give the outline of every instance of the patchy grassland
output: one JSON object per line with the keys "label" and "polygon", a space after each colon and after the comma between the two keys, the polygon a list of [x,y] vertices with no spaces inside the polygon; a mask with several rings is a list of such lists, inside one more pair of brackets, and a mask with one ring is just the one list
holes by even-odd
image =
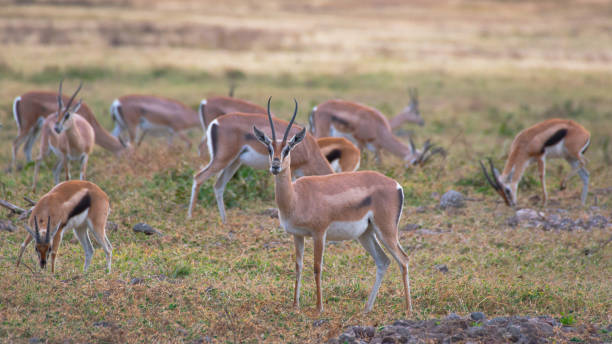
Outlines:
{"label": "patchy grassland", "polygon": [[[54,30],[67,29],[66,42],[36,43],[27,35],[24,44],[10,43],[0,54],[0,166],[3,170],[10,163],[10,143],[17,133],[11,110],[13,97],[30,89],[56,89],[59,78],[66,76],[66,90],[85,79],[82,95],[105,128],[112,129],[108,108],[113,99],[125,93],[153,93],[175,98],[195,107],[204,96],[227,93],[229,76],[241,79],[235,95],[261,104],[273,94],[275,114],[288,118],[294,96],[300,103],[298,122],[305,125],[310,107],[334,96],[361,101],[392,115],[407,104],[407,86],[419,86],[424,128],[405,126],[404,131],[413,130],[419,144],[429,137],[449,150],[447,159],[437,159],[423,169],[404,169],[398,160],[387,156],[382,166],[362,162],[362,169],[377,169],[401,182],[407,198],[400,226],[415,224],[431,231],[401,231],[400,241],[410,254],[414,317],[420,319],[481,310],[489,316],[516,314],[544,314],[575,319],[577,323],[606,325],[612,323],[612,245],[593,250],[612,235],[610,229],[549,231],[505,224],[512,213],[486,185],[476,161],[491,156],[500,167],[513,137],[519,130],[549,116],[575,118],[593,133],[588,153],[591,189],[586,208],[579,207],[580,178],[574,177],[565,191],[558,191],[559,182],[569,168],[561,160],[548,163],[549,207],[542,209],[536,202],[541,189],[532,166],[523,180],[519,194],[519,206],[551,211],[565,208],[574,219],[596,213],[612,218],[610,137],[612,132],[609,5],[598,1],[554,7],[554,3],[459,2],[435,8],[425,2],[403,7],[391,1],[384,7],[371,2],[362,8],[347,2],[299,8],[268,1],[265,6],[249,2],[235,13],[222,2],[207,5],[207,17],[174,2],[158,2],[153,11],[145,12],[137,0],[124,12],[121,7],[7,6],[0,15],[6,25],[37,26],[36,15],[55,23]],[[114,249],[112,274],[105,274],[102,250],[96,250],[88,275],[82,275],[83,250],[70,232],[65,234],[55,276],[13,266],[25,232],[0,232],[0,338],[23,343],[33,336],[55,342],[188,342],[209,336],[216,342],[322,342],[349,324],[382,325],[404,316],[399,270],[392,266],[383,282],[373,313],[361,314],[374,279],[375,264],[357,242],[344,242],[327,246],[323,276],[325,314],[316,315],[311,244],[307,242],[301,311],[291,309],[294,273],[292,238],[262,211],[274,206],[272,178],[265,172],[243,168],[228,185],[225,195],[229,224],[221,225],[209,181],[203,188],[192,221],[185,220],[192,173],[206,162],[178,143],[168,149],[164,140],[148,139],[131,159],[117,159],[97,146],[91,158],[87,175],[110,195],[112,211],[109,219],[119,226],[108,235]],[[206,24],[265,30],[255,46],[195,47],[108,45],[100,35],[87,42],[73,19],[149,23],[164,19],[161,26]],[[22,205],[22,195],[36,199],[51,187],[50,157],[42,167],[37,195],[29,191],[33,170],[31,163],[17,174],[0,172],[0,197]],[[437,196],[452,188],[468,195],[467,208],[446,212],[436,208]],[[148,222],[166,235],[146,237],[131,232],[136,222]],[[306,38],[280,39],[272,33],[293,28],[288,33]],[[28,267],[36,266],[31,246],[24,259]],[[444,275],[433,268],[446,263],[450,271]],[[190,135],[196,143],[202,134],[196,129]],[[490,13],[498,13],[503,20],[491,21]],[[142,283],[130,284],[133,278],[143,278]],[[339,41],[360,43],[335,45]],[[386,17],[388,27],[378,20]],[[249,16],[251,10],[262,16]]]}

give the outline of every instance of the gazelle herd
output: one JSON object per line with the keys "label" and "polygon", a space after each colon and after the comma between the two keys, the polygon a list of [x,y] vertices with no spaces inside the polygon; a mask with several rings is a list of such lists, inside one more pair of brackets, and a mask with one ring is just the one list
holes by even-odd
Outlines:
{"label": "gazelle herd", "polygon": [[[426,140],[421,149],[417,149],[411,137],[406,144],[391,131],[406,122],[422,125],[417,90],[410,90],[410,104],[390,120],[374,107],[339,99],[328,100],[314,107],[309,116],[309,130],[294,123],[298,110],[297,100],[290,122],[274,117],[270,111],[271,97],[266,107],[233,97],[233,86],[229,97],[219,96],[202,100],[196,111],[175,100],[151,95],[126,95],[113,100],[109,110],[115,126],[111,134],[99,124],[90,108],[81,100],[74,102],[83,84],[69,97],[63,95],[61,80],[58,92],[38,91],[27,92],[15,98],[12,109],[19,133],[13,142],[11,168],[17,173],[17,153],[22,144],[27,162],[32,160],[32,148],[37,137],[41,133],[40,151],[35,164],[33,186],[35,191],[41,162],[50,149],[59,158],[53,173],[55,186],[34,204],[25,227],[28,234],[19,250],[17,266],[29,242],[34,241],[40,267],[44,268],[49,260],[53,273],[60,243],[66,229],[72,229],[85,251],[84,271],[88,270],[93,254],[90,233],[105,251],[107,271],[111,272],[112,246],[104,231],[110,210],[109,197],[95,183],[85,181],[89,158],[95,143],[111,152],[129,159],[130,153],[140,145],[147,134],[166,133],[170,142],[176,134],[191,148],[191,142],[185,133],[188,129],[201,127],[203,134],[198,150],[203,159],[208,155],[208,164],[194,175],[186,217],[193,217],[199,190],[209,178],[216,176],[213,188],[221,220],[224,224],[227,219],[223,197],[226,185],[242,165],[269,170],[275,180],[275,196],[281,227],[294,238],[296,271],[293,306],[299,307],[305,237],[313,237],[317,311],[323,311],[321,276],[326,240],[358,240],[375,261],[376,269],[375,281],[365,307],[366,312],[372,309],[381,283],[390,262],[382,247],[386,248],[400,268],[404,288],[406,312],[412,311],[408,265],[409,257],[399,242],[398,227],[404,203],[404,190],[398,182],[375,171],[359,171],[361,155],[365,150],[373,151],[379,164],[385,151],[400,158],[408,168],[425,165],[434,154],[446,154],[445,150]],[[528,164],[537,162],[545,204],[548,200],[545,181],[546,158],[565,158],[573,168],[560,185],[564,189],[568,179],[577,173],[583,182],[581,201],[585,205],[589,179],[584,155],[590,143],[590,133],[573,120],[548,119],[518,133],[513,142],[503,172],[499,173],[490,159],[487,167],[480,161],[485,178],[508,206],[516,207],[518,185]],[[69,160],[80,160],[80,181],[70,179]],[[59,183],[62,167],[67,181]]]}

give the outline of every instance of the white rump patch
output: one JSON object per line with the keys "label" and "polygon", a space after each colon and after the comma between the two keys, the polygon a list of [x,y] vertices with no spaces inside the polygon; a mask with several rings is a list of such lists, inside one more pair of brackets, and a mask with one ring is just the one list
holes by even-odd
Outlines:
{"label": "white rump patch", "polygon": [[199,107],[198,108],[198,114],[199,120],[201,124],[203,130],[206,134],[207,129],[205,124],[204,121],[204,114],[201,110],[203,105],[205,106],[207,104],[207,100],[205,99],[204,98],[201,102]]}
{"label": "white rump patch", "polygon": [[81,213],[74,216],[68,220],[64,228],[78,228],[87,223],[88,217],[89,208],[88,208],[82,212]]}
{"label": "white rump patch", "polygon": [[[210,158],[210,162],[209,163],[206,167],[207,168],[212,162],[214,158],[212,142],[212,139],[210,139],[208,140],[207,141],[207,145],[209,153]],[[218,126],[218,120],[216,119],[211,122],[206,131],[206,137],[208,137],[210,138],[210,132],[213,125]]]}
{"label": "white rump patch", "polygon": [[567,152],[564,145],[564,139],[563,139],[554,145],[545,147],[545,156],[548,158],[561,158],[566,156]]}
{"label": "white rump patch", "polygon": [[21,96],[19,96],[15,98],[13,104],[13,113],[15,120],[17,124],[18,129],[21,130],[18,111],[17,107],[19,102],[21,101]]}

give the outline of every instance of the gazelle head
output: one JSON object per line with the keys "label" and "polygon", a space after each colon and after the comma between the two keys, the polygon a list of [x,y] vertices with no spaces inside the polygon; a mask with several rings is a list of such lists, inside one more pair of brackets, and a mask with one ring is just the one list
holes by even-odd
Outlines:
{"label": "gazelle head", "polygon": [[59,134],[72,126],[72,114],[78,111],[82,103],[82,99],[76,104],[71,108],[72,103],[78,93],[82,87],[82,81],[79,86],[66,105],[64,106],[62,98],[62,86],[63,80],[61,80],[59,85],[58,102],[57,120],[54,127],[55,132]]}
{"label": "gazelle head", "polygon": [[430,158],[436,154],[439,154],[446,157],[446,151],[441,147],[436,147],[436,145],[431,143],[431,142],[428,138],[425,142],[422,150],[417,149],[411,137],[409,137],[409,141],[411,154],[410,154],[405,157],[406,167],[417,166],[424,166]]}
{"label": "gazelle head", "polygon": [[[56,234],[60,227],[61,223],[60,221],[54,230],[50,225],[50,216],[48,219],[45,232],[41,236],[41,230],[39,229],[38,220],[36,216],[34,216],[34,224],[35,230],[33,231],[26,223],[25,228],[34,239],[35,241],[35,250],[38,256],[41,269],[44,269],[49,256],[52,252],[51,240]],[[41,227],[43,224],[41,221]]]}
{"label": "gazelle head", "polygon": [[417,124],[423,126],[425,123],[424,119],[420,116],[418,97],[418,90],[415,88],[409,88],[408,93],[409,91],[410,101],[409,105],[404,108],[397,116],[402,119],[402,122],[409,122]]}
{"label": "gazelle head", "polygon": [[290,153],[293,148],[304,139],[306,132],[305,127],[288,141],[286,140],[297,114],[298,108],[297,102],[294,98],[295,106],[294,113],[285,131],[282,141],[277,141],[276,138],[274,126],[270,111],[270,106],[271,96],[268,100],[267,112],[271,130],[272,139],[256,127],[254,125],[253,129],[256,139],[267,147],[269,154],[270,171],[273,175],[277,175],[286,169],[290,167]]}
{"label": "gazelle head", "polygon": [[490,157],[488,160],[491,176],[490,176],[481,160],[480,165],[484,174],[486,178],[489,183],[497,193],[501,196],[504,201],[508,206],[513,207],[516,205],[516,199],[517,187],[518,183],[513,183],[512,181],[514,172],[514,168],[509,175],[505,176],[501,176],[498,171],[494,166]]}

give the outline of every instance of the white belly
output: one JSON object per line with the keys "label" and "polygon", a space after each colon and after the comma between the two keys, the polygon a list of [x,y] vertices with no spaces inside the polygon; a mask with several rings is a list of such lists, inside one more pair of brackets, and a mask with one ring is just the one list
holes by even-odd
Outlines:
{"label": "white belly", "polygon": [[170,127],[163,125],[156,124],[151,122],[145,118],[141,116],[139,125],[142,131],[147,131],[149,135],[150,134],[156,135],[162,135],[173,134],[174,130]]}
{"label": "white belly", "polygon": [[256,169],[267,169],[269,166],[269,158],[267,155],[261,154],[253,149],[249,145],[245,145],[242,150],[242,152],[239,157],[242,164],[249,166]]}
{"label": "white belly", "polygon": [[330,127],[330,136],[335,137],[342,137],[347,139],[353,143],[353,144],[358,145],[358,143],[357,141],[352,134],[339,131],[332,125]]}
{"label": "white belly", "polygon": [[557,158],[564,158],[567,154],[567,152],[564,145],[564,139],[552,146],[549,146],[545,148],[545,154],[546,158],[552,159]]}
{"label": "white belly", "polygon": [[[326,231],[326,240],[337,241],[351,240],[359,238],[368,228],[368,221],[372,216],[372,212],[368,211],[363,218],[355,221],[335,221],[330,224]],[[302,236],[312,236],[310,230],[305,228],[294,227],[290,222],[285,220],[279,212],[279,217],[281,225],[287,233]]]}
{"label": "white belly", "polygon": [[89,207],[86,210],[79,214],[72,217],[66,224],[64,228],[79,228],[85,224],[88,218]]}

